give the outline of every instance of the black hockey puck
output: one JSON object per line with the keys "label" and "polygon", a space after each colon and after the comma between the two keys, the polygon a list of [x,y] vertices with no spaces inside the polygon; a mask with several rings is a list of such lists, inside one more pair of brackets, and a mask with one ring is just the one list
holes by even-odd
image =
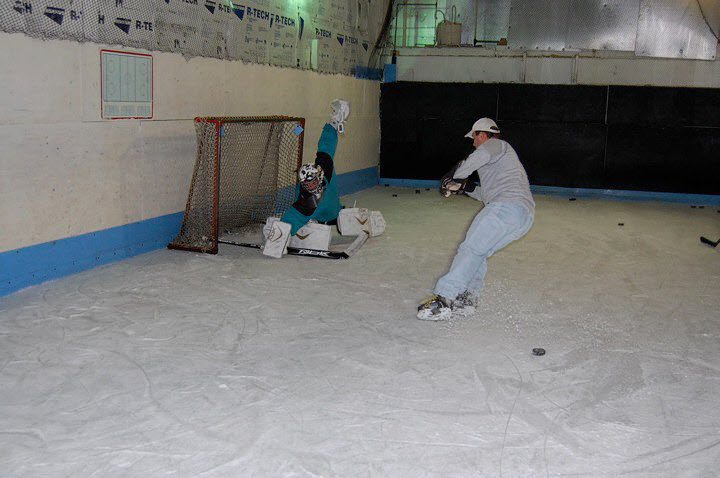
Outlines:
{"label": "black hockey puck", "polygon": [[533,355],[538,356],[546,355],[545,354],[546,352],[544,348],[539,348],[533,348],[532,351]]}
{"label": "black hockey puck", "polygon": [[694,209],[695,208],[698,206],[693,205],[689,206]]}
{"label": "black hockey puck", "polygon": [[430,189],[428,188],[424,189],[427,191],[430,191]]}
{"label": "black hockey puck", "polygon": [[618,223],[618,226],[624,226],[624,223]]}
{"label": "black hockey puck", "polygon": [[569,201],[576,201],[576,198],[569,198]]}
{"label": "black hockey puck", "polygon": [[397,194],[393,194],[392,197],[397,197]]}
{"label": "black hockey puck", "polygon": [[416,194],[420,194],[422,192],[418,189],[416,189],[415,192]]}

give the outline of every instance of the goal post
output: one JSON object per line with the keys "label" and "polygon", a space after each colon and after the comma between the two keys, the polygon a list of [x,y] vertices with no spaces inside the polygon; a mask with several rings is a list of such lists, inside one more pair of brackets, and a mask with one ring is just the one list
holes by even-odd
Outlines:
{"label": "goal post", "polygon": [[197,154],[181,230],[168,248],[205,252],[214,254],[218,253],[218,239],[222,233],[236,231],[251,226],[263,224],[268,216],[279,216],[294,203],[296,194],[297,172],[302,163],[305,118],[282,116],[260,117],[195,117]]}

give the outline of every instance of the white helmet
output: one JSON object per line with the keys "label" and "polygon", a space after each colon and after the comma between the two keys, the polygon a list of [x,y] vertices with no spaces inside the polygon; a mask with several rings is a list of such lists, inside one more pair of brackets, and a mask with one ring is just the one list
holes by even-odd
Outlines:
{"label": "white helmet", "polygon": [[298,172],[299,181],[304,189],[313,194],[317,194],[323,191],[324,185],[323,181],[324,177],[324,172],[320,166],[313,164],[303,164]]}
{"label": "white helmet", "polygon": [[500,133],[500,131],[496,124],[492,119],[488,118],[481,118],[474,123],[471,130],[464,136],[472,139],[474,131],[482,131],[496,134]]}

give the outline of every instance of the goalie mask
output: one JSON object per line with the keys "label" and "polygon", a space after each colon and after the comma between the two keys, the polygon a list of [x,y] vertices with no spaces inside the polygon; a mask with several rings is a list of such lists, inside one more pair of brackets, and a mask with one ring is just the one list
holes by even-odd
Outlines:
{"label": "goalie mask", "polygon": [[324,189],[324,174],[321,167],[313,164],[303,164],[298,173],[300,183],[303,189],[316,196],[321,195]]}

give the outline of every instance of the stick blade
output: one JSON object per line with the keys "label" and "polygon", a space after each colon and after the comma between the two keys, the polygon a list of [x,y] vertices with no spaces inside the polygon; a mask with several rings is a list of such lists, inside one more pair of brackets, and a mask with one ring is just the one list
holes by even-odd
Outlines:
{"label": "stick blade", "polygon": [[348,258],[353,256],[365,243],[369,239],[369,234],[363,231],[344,251]]}
{"label": "stick blade", "polygon": [[705,237],[701,236],[700,239],[701,243],[703,243],[711,246],[717,248],[720,243],[720,239],[717,240],[719,241],[712,241],[709,239]]}

